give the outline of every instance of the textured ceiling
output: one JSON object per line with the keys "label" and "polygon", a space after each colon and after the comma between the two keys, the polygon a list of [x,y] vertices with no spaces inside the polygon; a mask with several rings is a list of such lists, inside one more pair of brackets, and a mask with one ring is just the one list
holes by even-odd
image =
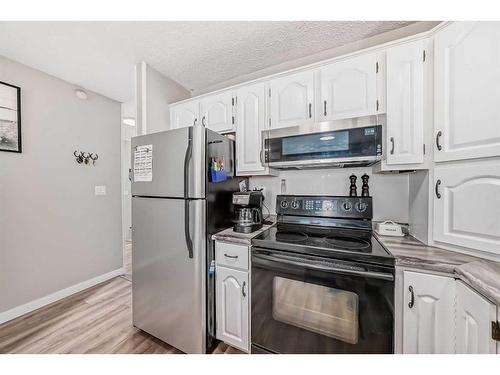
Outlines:
{"label": "textured ceiling", "polygon": [[0,54],[76,84],[120,101],[132,100],[134,87],[133,74],[134,64],[142,60],[190,90],[201,90],[212,85],[271,66],[360,40],[407,25],[412,22],[388,21],[274,22],[178,22],[0,22]]}

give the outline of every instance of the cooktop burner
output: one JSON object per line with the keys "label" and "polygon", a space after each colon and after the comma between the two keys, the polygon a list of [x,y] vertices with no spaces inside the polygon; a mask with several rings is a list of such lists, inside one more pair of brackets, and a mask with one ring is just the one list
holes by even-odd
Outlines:
{"label": "cooktop burner", "polygon": [[309,228],[286,228],[274,226],[251,240],[254,247],[273,249],[331,258],[365,261],[363,262],[394,265],[394,259],[382,246],[375,237],[372,236],[371,231],[347,231],[344,229],[338,229],[332,228],[318,232],[306,230]]}
{"label": "cooktop burner", "polygon": [[327,237],[323,239],[328,243],[332,245],[336,248],[347,250],[360,250],[365,249],[370,247],[371,245],[370,243],[362,239],[355,238],[339,237]]}
{"label": "cooktop burner", "polygon": [[307,240],[309,236],[303,232],[283,231],[278,230],[276,234],[276,238],[278,241],[293,242],[303,242]]}

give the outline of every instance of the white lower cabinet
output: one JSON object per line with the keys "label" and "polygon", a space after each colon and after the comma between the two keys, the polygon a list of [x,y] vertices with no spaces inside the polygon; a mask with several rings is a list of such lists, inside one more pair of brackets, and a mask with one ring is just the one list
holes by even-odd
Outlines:
{"label": "white lower cabinet", "polygon": [[455,282],[453,278],[406,271],[404,275],[404,290],[405,296],[403,310],[403,353],[415,354],[428,353],[454,353],[454,322]]}
{"label": "white lower cabinet", "polygon": [[403,301],[402,353],[407,354],[437,354],[470,353],[484,354],[497,352],[497,343],[493,338],[492,323],[496,322],[497,307],[478,293],[461,281],[450,277],[411,271],[403,271],[404,296]]}
{"label": "white lower cabinet", "polygon": [[456,352],[462,354],[489,354],[497,352],[496,346],[496,342],[492,337],[492,322],[496,320],[496,306],[484,298],[462,282],[457,280],[456,329]]}
{"label": "white lower cabinet", "polygon": [[[216,260],[217,264],[216,271],[216,338],[234,347],[246,352],[250,351],[249,323],[250,305],[249,272],[225,266],[220,265],[222,261]],[[247,246],[229,245],[233,249],[237,247],[245,250],[248,256],[249,249]],[[224,244],[217,242],[215,247],[221,249]],[[216,253],[216,258],[221,253]],[[227,254],[233,256],[237,255]]]}

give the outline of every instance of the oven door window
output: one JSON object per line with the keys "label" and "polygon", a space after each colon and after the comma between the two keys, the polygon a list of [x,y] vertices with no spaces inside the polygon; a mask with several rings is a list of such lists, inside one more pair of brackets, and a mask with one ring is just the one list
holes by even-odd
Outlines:
{"label": "oven door window", "polygon": [[274,319],[301,328],[343,341],[350,344],[356,344],[358,340],[358,295],[351,292],[328,287],[280,277],[274,277],[273,284],[273,293],[272,314]]}

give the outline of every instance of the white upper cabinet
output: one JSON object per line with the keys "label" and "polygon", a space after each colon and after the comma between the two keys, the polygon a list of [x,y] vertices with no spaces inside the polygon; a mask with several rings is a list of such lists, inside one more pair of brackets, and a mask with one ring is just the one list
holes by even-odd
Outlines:
{"label": "white upper cabinet", "polygon": [[170,128],[175,129],[194,125],[199,122],[199,100],[192,100],[190,101],[184,102],[170,107]]}
{"label": "white upper cabinet", "polygon": [[216,132],[229,132],[234,131],[233,104],[233,99],[232,94],[229,90],[224,92],[208,96],[201,99],[200,107],[201,109],[201,123],[206,127]]}
{"label": "white upper cabinet", "polygon": [[238,175],[244,175],[261,174],[266,171],[266,167],[262,161],[262,136],[261,131],[266,129],[266,122],[265,103],[266,95],[264,82],[254,85],[240,87],[237,92],[236,111],[237,115],[236,128],[236,170]]}
{"label": "white upper cabinet", "polygon": [[500,22],[454,22],[437,33],[435,37],[435,150],[435,161],[443,161],[484,157],[500,155]]}
{"label": "white upper cabinet", "polygon": [[444,243],[489,252],[500,256],[500,159],[494,159],[470,161],[448,165],[436,165],[434,172],[434,240]]}
{"label": "white upper cabinet", "polygon": [[404,289],[405,293],[403,315],[403,354],[438,354],[454,353],[455,347],[455,280],[452,278],[413,272],[404,271]]}
{"label": "white upper cabinet", "polygon": [[314,72],[310,70],[275,79],[270,82],[270,117],[271,121],[270,128],[274,129],[305,124],[314,123]]}
{"label": "white upper cabinet", "polygon": [[496,343],[492,338],[492,321],[496,321],[496,306],[474,291],[462,282],[458,280],[457,285],[456,348],[456,352],[460,354],[491,354],[496,353]]}
{"label": "white upper cabinet", "polygon": [[372,53],[340,61],[327,65],[320,69],[320,84],[321,100],[318,111],[320,121],[351,118],[377,114],[380,109],[381,102],[377,103],[377,74],[383,74],[383,65],[381,61],[379,63],[380,53]]}
{"label": "white upper cabinet", "polygon": [[387,49],[386,55],[387,71],[387,108],[386,153],[387,164],[401,164],[422,163],[424,159],[424,63],[423,55],[424,42],[421,40]]}

